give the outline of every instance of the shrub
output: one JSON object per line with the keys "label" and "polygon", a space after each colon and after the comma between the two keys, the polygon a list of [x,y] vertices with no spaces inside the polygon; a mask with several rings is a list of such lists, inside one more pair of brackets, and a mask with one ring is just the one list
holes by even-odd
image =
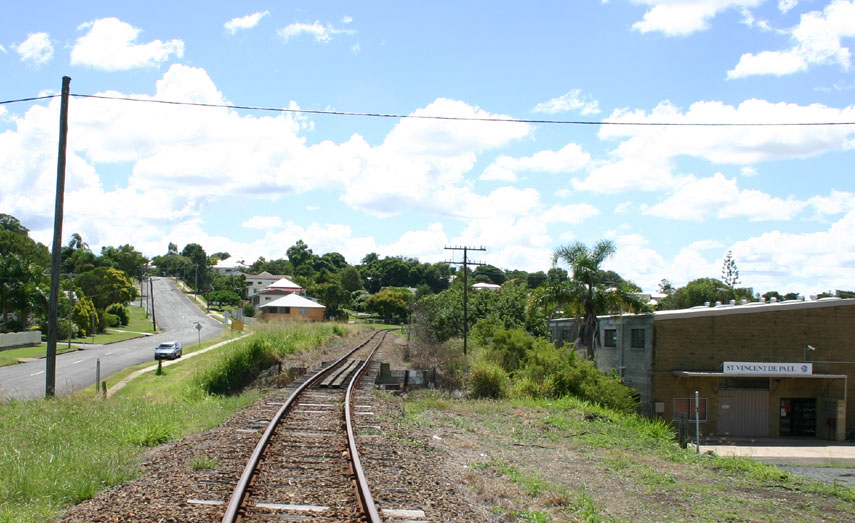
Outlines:
{"label": "shrub", "polygon": [[255,307],[252,304],[248,303],[243,305],[242,309],[243,313],[244,316],[247,317],[251,318],[255,316],[256,311]]}
{"label": "shrub", "polygon": [[508,375],[501,366],[485,360],[481,360],[474,365],[469,375],[469,386],[472,396],[476,398],[480,398],[499,399],[504,397],[508,379]]}
{"label": "shrub", "polygon": [[114,303],[107,307],[106,312],[114,315],[118,317],[120,325],[125,326],[129,325],[130,318],[129,309],[124,304]]}

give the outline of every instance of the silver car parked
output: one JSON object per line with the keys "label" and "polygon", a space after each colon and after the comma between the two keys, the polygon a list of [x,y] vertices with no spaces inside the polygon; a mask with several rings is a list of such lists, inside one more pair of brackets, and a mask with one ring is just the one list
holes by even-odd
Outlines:
{"label": "silver car parked", "polygon": [[165,342],[156,347],[154,356],[155,360],[180,358],[182,355],[182,344],[178,341],[168,341],[170,342]]}

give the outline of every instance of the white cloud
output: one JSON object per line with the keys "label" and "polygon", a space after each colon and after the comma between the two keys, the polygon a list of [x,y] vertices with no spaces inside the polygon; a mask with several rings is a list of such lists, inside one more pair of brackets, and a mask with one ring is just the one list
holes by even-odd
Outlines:
{"label": "white cloud", "polygon": [[282,28],[278,30],[277,34],[286,42],[304,35],[308,35],[314,38],[316,42],[325,44],[331,41],[335,35],[342,34],[352,35],[356,33],[356,30],[344,29],[337,29],[330,24],[324,25],[317,21],[311,24],[305,23],[294,23]]}
{"label": "white cloud", "polygon": [[809,295],[831,289],[850,289],[852,285],[852,268],[855,264],[855,210],[850,210],[827,230],[807,233],[789,233],[773,231],[735,243],[732,249],[744,283],[760,291],[764,289],[775,290],[780,285]]}
{"label": "white cloud", "polygon": [[1,52],[5,54],[7,53],[7,51],[4,46],[0,45],[0,52]]}
{"label": "white cloud", "polygon": [[740,217],[754,221],[777,220],[789,220],[802,210],[806,204],[791,197],[786,199],[776,198],[757,190],[739,189],[736,179],[727,179],[722,173],[716,173],[713,177],[694,180],[682,186],[661,203],[645,208],[644,213],[665,218],[695,221],[702,221],[712,216],[722,219]]}
{"label": "white cloud", "polygon": [[735,79],[755,75],[767,75],[784,76],[807,70],[808,65],[803,56],[795,50],[788,51],[764,51],[756,55],[752,53],[743,54],[735,68],[727,73],[728,78]]}
{"label": "white cloud", "polygon": [[574,89],[563,95],[538,104],[531,110],[534,112],[539,112],[552,114],[569,111],[578,111],[584,115],[596,114],[600,113],[598,102],[589,95],[582,93],[581,89]]}
{"label": "white cloud", "polygon": [[224,28],[230,32],[233,36],[238,31],[252,28],[256,26],[264,17],[270,15],[269,11],[265,11],[261,12],[257,12],[246,16],[233,18],[224,24]]}
{"label": "white cloud", "polygon": [[812,65],[839,64],[844,71],[850,70],[852,65],[852,54],[850,49],[842,44],[841,38],[855,38],[855,0],[834,0],[821,11],[813,11],[803,14],[799,24],[789,31],[793,46],[786,50],[743,54],[735,67],[727,73],[728,78],[742,78],[755,75],[772,75],[781,76],[805,71]]}
{"label": "white cloud", "polygon": [[558,151],[546,150],[540,151],[529,157],[515,158],[505,155],[501,155],[485,169],[480,179],[487,180],[516,181],[518,171],[557,173],[570,173],[580,170],[591,162],[591,156],[575,143],[570,143]]}
{"label": "white cloud", "polygon": [[755,7],[761,4],[764,0],[631,0],[636,4],[651,6],[645,13],[642,20],[633,24],[633,28],[643,33],[658,31],[668,36],[682,36],[708,29],[709,25],[709,20],[721,12],[733,8],[737,9]]}
{"label": "white cloud", "polygon": [[540,216],[540,220],[548,224],[555,223],[578,224],[601,213],[596,207],[587,203],[579,203],[581,204],[561,205],[554,205],[547,210]]}
{"label": "white cloud", "polygon": [[272,229],[283,226],[283,222],[281,218],[277,216],[254,216],[242,222],[241,225],[246,228],[255,229]]}
{"label": "white cloud", "polygon": [[748,166],[744,166],[741,170],[741,175],[745,177],[752,177],[757,175],[758,173],[757,169],[753,167]]}
{"label": "white cloud", "polygon": [[71,64],[88,66],[108,71],[120,71],[144,67],[152,67],[169,60],[172,55],[182,58],[184,50],[184,41],[176,39],[165,42],[157,40],[142,44],[136,43],[141,30],[116,18],[105,18],[82,24],[77,30],[87,30],[86,34],[78,38],[71,52]]}
{"label": "white cloud", "polygon": [[809,199],[808,203],[815,208],[816,214],[824,216],[846,213],[855,210],[855,193],[835,190],[832,190],[828,197],[820,196],[816,196]]}
{"label": "white cloud", "polygon": [[779,10],[783,13],[787,13],[798,5],[798,0],[779,0],[778,3]]}
{"label": "white cloud", "polygon": [[699,241],[692,242],[689,246],[690,249],[697,250],[703,250],[714,249],[721,250],[724,246],[724,244],[716,240],[697,240]]}
{"label": "white cloud", "polygon": [[[609,193],[632,190],[671,190],[685,182],[687,177],[673,174],[673,159],[682,155],[699,158],[718,164],[754,165],[761,162],[797,158],[805,158],[837,150],[846,150],[855,146],[855,129],[846,126],[658,126],[604,125],[599,132],[600,139],[623,139],[610,153],[607,161],[597,163],[586,178],[572,180],[574,189]],[[661,103],[650,112],[621,110],[615,111],[608,121],[646,123],[708,123],[798,123],[855,121],[855,105],[839,109],[816,104],[805,106],[752,99],[733,106],[713,101],[697,102],[684,111],[666,101]]]}
{"label": "white cloud", "polygon": [[52,58],[54,51],[53,46],[47,33],[41,32],[28,35],[28,38],[23,42],[12,47],[19,54],[21,62],[29,62],[36,66],[39,66],[47,62]]}

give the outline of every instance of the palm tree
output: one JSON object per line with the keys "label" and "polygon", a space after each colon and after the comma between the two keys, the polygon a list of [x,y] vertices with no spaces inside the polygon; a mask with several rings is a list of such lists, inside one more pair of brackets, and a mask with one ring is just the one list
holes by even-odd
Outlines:
{"label": "palm tree", "polygon": [[71,235],[71,239],[68,243],[68,247],[73,251],[78,250],[89,250],[89,245],[83,241],[82,236],[76,232]]}
{"label": "palm tree", "polygon": [[590,250],[582,241],[559,247],[553,253],[553,265],[564,261],[570,268],[571,277],[563,281],[553,281],[532,294],[530,305],[537,307],[545,307],[550,315],[556,313],[558,308],[563,307],[563,312],[577,318],[581,317],[582,321],[579,331],[579,339],[582,345],[586,347],[590,356],[594,357],[595,345],[599,339],[597,315],[624,310],[639,312],[647,309],[635,286],[625,281],[611,271],[603,271],[601,266],[616,250],[614,244],[608,240],[601,240]]}

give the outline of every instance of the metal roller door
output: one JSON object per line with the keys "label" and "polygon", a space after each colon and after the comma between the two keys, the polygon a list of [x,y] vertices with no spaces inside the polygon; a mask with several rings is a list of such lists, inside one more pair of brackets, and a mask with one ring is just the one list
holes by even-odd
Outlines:
{"label": "metal roller door", "polygon": [[747,436],[764,437],[769,435],[769,390],[719,389],[718,398],[717,423],[717,433],[735,436]]}

